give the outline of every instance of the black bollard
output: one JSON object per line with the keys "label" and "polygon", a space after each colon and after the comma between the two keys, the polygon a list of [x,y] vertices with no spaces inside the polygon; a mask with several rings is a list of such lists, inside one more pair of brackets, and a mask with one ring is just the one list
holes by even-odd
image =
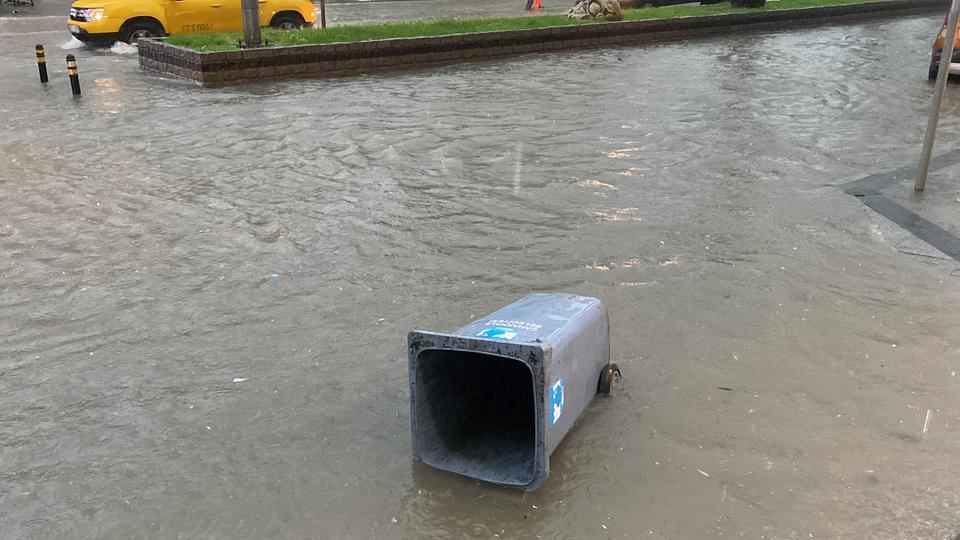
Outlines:
{"label": "black bollard", "polygon": [[42,83],[48,83],[48,76],[45,57],[45,52],[43,46],[40,44],[36,44],[36,55],[39,73],[40,81]]}
{"label": "black bollard", "polygon": [[70,54],[66,56],[67,68],[72,90],[73,96],[79,96],[81,92],[75,56]]}

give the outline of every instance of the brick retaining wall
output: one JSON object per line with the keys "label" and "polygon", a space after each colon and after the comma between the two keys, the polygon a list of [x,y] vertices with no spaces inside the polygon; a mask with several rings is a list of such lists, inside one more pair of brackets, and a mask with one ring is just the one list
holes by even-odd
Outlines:
{"label": "brick retaining wall", "polygon": [[143,40],[138,44],[140,65],[146,69],[196,81],[205,86],[219,86],[288,77],[328,77],[352,75],[529,53],[679,40],[715,34],[794,26],[826,24],[870,17],[895,17],[910,14],[946,12],[949,0],[892,0],[883,2],[828,7],[754,12],[750,13],[654,20],[588,24],[527,30],[476,33],[437,37],[404,38],[348,43],[259,48],[226,52],[199,52],[171,45],[161,39]]}

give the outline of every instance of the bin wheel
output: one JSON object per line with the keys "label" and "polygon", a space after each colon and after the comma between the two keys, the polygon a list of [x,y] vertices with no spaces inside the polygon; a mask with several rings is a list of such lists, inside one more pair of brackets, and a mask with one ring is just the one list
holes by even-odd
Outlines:
{"label": "bin wheel", "polygon": [[609,395],[612,387],[614,384],[619,382],[621,378],[621,372],[619,366],[614,363],[608,363],[604,369],[600,376],[598,387],[598,393],[605,395]]}

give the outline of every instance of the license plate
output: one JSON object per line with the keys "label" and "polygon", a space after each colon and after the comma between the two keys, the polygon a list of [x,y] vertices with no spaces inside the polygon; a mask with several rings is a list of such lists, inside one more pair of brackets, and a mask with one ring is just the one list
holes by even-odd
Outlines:
{"label": "license plate", "polygon": [[73,34],[80,34],[81,32],[80,28],[72,25],[71,25],[68,27],[70,32]]}

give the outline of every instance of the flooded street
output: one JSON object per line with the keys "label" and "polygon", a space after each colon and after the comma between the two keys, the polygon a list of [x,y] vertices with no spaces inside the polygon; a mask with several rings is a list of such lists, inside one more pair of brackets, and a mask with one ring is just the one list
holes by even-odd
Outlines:
{"label": "flooded street", "polygon": [[[330,80],[297,80],[212,90],[142,72],[130,51],[76,51],[84,96],[71,98],[63,60],[66,31],[0,32],[0,123],[0,533],[0,538],[859,538],[951,538],[960,532],[960,309],[959,262],[900,253],[884,238],[875,215],[837,186],[852,179],[911,164],[918,158],[931,88],[926,77],[930,41],[942,17],[932,16],[723,37],[642,47],[537,55],[398,73]],[[539,492],[525,494],[442,473],[411,463],[406,348],[408,330],[450,331],[534,291],[569,291],[601,298],[610,310],[612,357],[624,370],[624,385],[592,406],[552,457],[550,479]],[[937,151],[953,149],[960,131],[960,86],[947,91]],[[32,56],[34,43],[46,43],[52,80],[41,88]]]}

